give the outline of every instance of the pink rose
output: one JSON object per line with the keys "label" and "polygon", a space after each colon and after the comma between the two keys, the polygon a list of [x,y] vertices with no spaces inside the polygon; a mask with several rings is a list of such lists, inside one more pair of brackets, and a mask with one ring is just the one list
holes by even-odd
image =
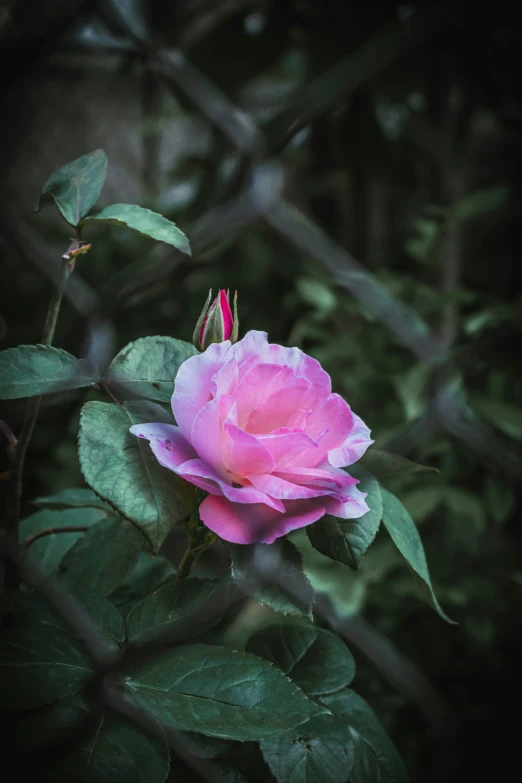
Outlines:
{"label": "pink rose", "polygon": [[204,353],[190,358],[182,364],[176,377],[172,407],[178,426],[155,423],[132,426],[131,433],[146,438],[160,464],[209,493],[200,506],[200,516],[206,526],[225,540],[240,544],[269,543],[291,531],[316,521],[326,513],[343,518],[358,518],[367,512],[366,495],[356,488],[357,481],[340,468],[356,462],[372,442],[369,429],[338,394],[332,393],[330,378],[317,361],[297,349],[268,344],[266,332],[252,331],[234,345],[227,341],[210,345]]}

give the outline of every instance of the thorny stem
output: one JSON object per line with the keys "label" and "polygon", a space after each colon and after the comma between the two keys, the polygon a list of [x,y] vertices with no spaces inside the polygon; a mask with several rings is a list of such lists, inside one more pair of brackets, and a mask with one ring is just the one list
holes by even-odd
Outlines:
{"label": "thorny stem", "polygon": [[[30,398],[27,404],[23,426],[19,436],[11,472],[11,490],[12,494],[10,514],[7,521],[6,529],[17,541],[20,515],[23,469],[26,455],[38,415],[42,398],[42,396]],[[43,331],[41,343],[48,346],[52,344],[66,283],[74,265],[69,254],[79,246],[79,235],[78,238],[60,260],[59,275],[53,290]],[[16,587],[18,580],[16,568],[11,561],[6,561],[6,584],[12,587]]]}
{"label": "thorny stem", "polygon": [[88,530],[89,526],[64,526],[59,528],[47,528],[27,537],[23,542],[23,547],[28,547],[37,540],[48,535],[61,533],[80,532],[84,532]]}

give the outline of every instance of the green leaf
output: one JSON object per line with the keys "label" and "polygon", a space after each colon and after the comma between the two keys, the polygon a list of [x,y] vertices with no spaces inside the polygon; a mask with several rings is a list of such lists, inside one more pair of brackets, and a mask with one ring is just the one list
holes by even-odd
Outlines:
{"label": "green leaf", "polygon": [[352,681],[355,674],[355,662],[345,643],[337,636],[330,632],[311,625],[299,623],[273,624],[258,630],[250,639],[247,645],[248,651],[274,663],[308,695],[315,696],[333,692],[345,687]]}
{"label": "green leaf", "polygon": [[231,556],[231,575],[240,590],[262,604],[277,612],[287,615],[302,616],[311,618],[311,609],[313,598],[313,590],[303,570],[303,559],[299,551],[291,542],[284,538],[279,538],[272,544],[241,545],[226,543]]}
{"label": "green leaf", "polygon": [[[439,472],[436,468],[420,465],[413,462],[408,459],[392,453],[372,448],[370,448],[361,459],[359,464],[375,476],[379,481],[383,481],[409,475],[428,472]],[[351,472],[352,466],[350,466],[349,471]]]}
{"label": "green leaf", "polygon": [[142,644],[162,640],[173,641],[201,633],[214,625],[221,619],[223,612],[223,587],[220,580],[202,579],[191,578],[185,581],[165,585],[134,606],[127,619],[128,635],[129,641],[135,644]]}
{"label": "green leaf", "polygon": [[147,402],[136,402],[120,405],[98,402],[90,402],[83,406],[80,422],[79,441],[79,456],[81,468],[87,482],[101,498],[107,501],[124,516],[136,524],[151,543],[153,552],[157,552],[172,528],[188,514],[189,509],[187,501],[181,493],[182,481],[171,471],[161,466],[154,456],[147,442],[132,435],[129,431],[130,425],[154,421],[165,421],[166,411],[158,405]]}
{"label": "green leaf", "polygon": [[385,732],[371,708],[359,695],[349,689],[339,693],[324,697],[321,700],[335,715],[344,719],[350,731],[354,746],[354,765],[350,779],[351,783],[408,783],[409,777],[401,758],[392,742]]}
{"label": "green leaf", "polygon": [[93,525],[74,545],[63,558],[60,564],[62,579],[74,590],[84,590],[106,596],[131,573],[135,566],[140,552],[144,544],[143,534],[132,523],[124,519],[107,519]]}
{"label": "green leaf", "polygon": [[[45,626],[55,628],[66,632],[78,638],[75,631],[55,608],[37,590],[27,590],[23,592],[14,589],[5,602],[6,609],[12,612],[18,626]],[[92,619],[94,628],[107,640],[118,645],[125,639],[125,628],[122,616],[116,608],[107,600],[101,596],[83,591],[75,591],[73,596],[87,612]]]}
{"label": "green leaf", "polygon": [[90,593],[82,590],[75,590],[74,595],[82,606],[88,613],[94,621],[94,627],[106,640],[114,642],[118,644],[124,641],[125,635],[125,624],[122,616],[118,610],[112,603],[102,596],[94,593]]}
{"label": "green leaf", "polygon": [[169,752],[166,743],[150,735],[134,722],[113,712],[95,716],[86,701],[79,694],[60,701],[26,717],[18,728],[20,751],[30,754],[62,742],[68,731],[72,732],[75,740],[57,763],[52,764],[45,778],[56,783],[69,783],[76,780],[87,783],[164,783],[169,769]]}
{"label": "green leaf", "polygon": [[152,711],[161,722],[176,729],[194,731],[226,739],[255,740],[282,732],[324,712],[311,701],[275,667],[265,661],[250,654],[237,652],[224,647],[196,644],[182,646],[165,652],[127,670],[124,685],[136,701]]}
{"label": "green leaf", "polygon": [[[39,532],[53,528],[74,527],[88,527],[106,518],[107,514],[102,509],[92,508],[80,508],[60,511],[54,510],[41,510],[21,521],[19,532],[20,542]],[[62,558],[83,534],[82,532],[59,532],[41,537],[29,546],[29,551],[31,555],[39,560],[41,566],[46,573],[53,573],[57,568]]]}
{"label": "green leaf", "polygon": [[106,382],[116,384],[131,393],[164,402],[170,402],[173,393],[175,377],[182,363],[199,352],[189,343],[169,337],[154,336],[142,338],[128,345],[117,354],[109,368]]}
{"label": "green leaf", "polygon": [[409,565],[415,583],[421,595],[443,619],[450,623],[455,624],[445,614],[438,603],[432,587],[423,546],[417,529],[411,517],[400,501],[387,490],[382,489],[383,509],[383,521],[393,541]]}
{"label": "green leaf", "polygon": [[76,226],[97,201],[105,182],[107,166],[107,156],[103,150],[98,149],[79,158],[67,164],[52,174],[46,182],[36,204],[35,211],[39,211],[40,208],[53,200],[64,220],[72,226]]}
{"label": "green leaf", "polygon": [[99,212],[84,219],[81,224],[82,226],[95,221],[117,225],[129,228],[141,234],[156,240],[164,242],[174,247],[185,254],[191,255],[190,245],[186,236],[175,224],[161,215],[150,210],[131,204],[114,204],[104,208]]}
{"label": "green leaf", "polygon": [[[330,716],[321,716],[310,721],[291,732],[264,739],[260,743],[261,751],[272,773],[280,783],[346,783],[352,770],[354,762],[354,745],[349,729],[344,722]],[[367,783],[374,783],[372,779],[368,779]]]}
{"label": "green leaf", "polygon": [[119,585],[111,595],[111,601],[121,610],[126,612],[138,601],[146,597],[155,590],[162,586],[166,581],[173,578],[177,572],[167,559],[160,555],[153,557],[149,552],[141,551],[136,566],[126,580]]}
{"label": "green leaf", "polygon": [[40,395],[91,386],[100,380],[100,376],[88,360],[79,360],[70,354],[60,349],[43,345],[23,345],[0,352],[0,399],[15,399]]}
{"label": "green leaf", "polygon": [[358,489],[368,493],[366,501],[370,510],[360,518],[352,520],[340,519],[327,515],[306,528],[307,535],[314,548],[326,556],[357,570],[363,558],[376,536],[382,517],[382,501],[379,483],[373,476],[359,467],[357,471],[352,469],[358,466],[351,466],[349,470],[356,477],[361,479]]}
{"label": "green leaf", "polygon": [[509,437],[518,440],[522,440],[522,408],[518,406],[501,401],[490,399],[486,397],[474,396],[472,400],[472,406],[478,415]]}
{"label": "green leaf", "polygon": [[76,692],[85,686],[92,679],[94,672],[93,664],[83,646],[69,635],[47,627],[15,628],[5,631],[0,649],[0,706],[4,709],[31,709],[51,702]]}
{"label": "green leaf", "polygon": [[51,496],[37,498],[32,502],[38,507],[58,509],[93,507],[103,509],[109,513],[112,513],[112,508],[102,500],[89,488],[72,488],[65,489]]}
{"label": "green leaf", "polygon": [[505,201],[509,193],[509,188],[502,185],[498,185],[480,190],[465,197],[455,204],[452,211],[455,218],[459,220],[464,220],[479,217],[501,206]]}

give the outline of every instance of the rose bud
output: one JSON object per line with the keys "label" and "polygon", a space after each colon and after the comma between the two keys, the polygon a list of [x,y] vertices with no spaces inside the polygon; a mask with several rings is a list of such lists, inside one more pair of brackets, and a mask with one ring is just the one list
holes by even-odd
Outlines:
{"label": "rose bud", "polygon": [[234,344],[238,338],[237,290],[234,297],[234,315],[231,311],[228,292],[221,290],[210,306],[212,291],[211,289],[196,325],[193,336],[193,344],[199,351],[205,351],[212,343],[219,343],[229,340]]}

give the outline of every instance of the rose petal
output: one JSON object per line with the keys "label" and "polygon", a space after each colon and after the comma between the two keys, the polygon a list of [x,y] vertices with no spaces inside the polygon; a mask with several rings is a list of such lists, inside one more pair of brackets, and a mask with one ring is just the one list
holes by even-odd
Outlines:
{"label": "rose petal", "polygon": [[138,424],[130,427],[130,432],[137,437],[147,439],[154,454],[161,465],[175,471],[179,465],[187,460],[192,459],[196,454],[195,450],[182,434],[180,428],[174,425],[159,423],[150,423],[146,424]]}
{"label": "rose petal", "polygon": [[244,431],[233,423],[226,422],[224,427],[223,450],[223,463],[229,471],[240,476],[247,476],[251,473],[261,473],[270,472],[275,468],[275,463],[268,448],[254,436]]}
{"label": "rose petal", "polygon": [[370,430],[357,415],[352,414],[353,420],[353,425],[351,431],[344,442],[340,447],[328,451],[328,459],[331,465],[335,467],[342,467],[351,465],[362,457],[370,445],[374,442],[370,437]]}
{"label": "rose petal", "polygon": [[326,462],[327,467],[323,467],[323,462],[320,466],[309,468],[305,468],[290,466],[278,470],[275,474],[295,484],[300,484],[311,487],[323,487],[329,489],[333,492],[338,492],[357,484],[358,480],[352,477],[342,470],[331,466]]}
{"label": "rose petal", "polygon": [[172,398],[172,409],[177,423],[185,437],[190,440],[195,416],[212,397],[211,388],[211,380],[220,368],[230,348],[230,341],[212,344],[201,354],[191,357],[180,365],[175,381],[174,392]]}
{"label": "rose petal", "polygon": [[331,488],[316,487],[314,488],[293,483],[279,476],[272,474],[250,474],[249,479],[255,487],[273,498],[278,498],[284,500],[311,498],[323,496],[331,493]]}
{"label": "rose petal", "polygon": [[329,394],[317,400],[306,422],[306,433],[313,439],[319,443],[319,448],[323,454],[344,444],[353,427],[353,415],[347,402],[339,394]]}
{"label": "rose petal", "polygon": [[214,495],[223,495],[231,501],[247,504],[263,503],[280,512],[285,510],[283,503],[279,500],[268,496],[263,492],[250,485],[236,487],[232,486],[233,478],[226,482],[221,476],[203,461],[199,459],[193,459],[181,465],[177,470],[178,474],[188,481],[199,486]]}
{"label": "rose petal", "polygon": [[[238,422],[241,427],[245,426],[252,411],[275,392],[287,388],[292,388],[296,380],[293,371],[289,368],[267,363],[254,365],[242,378],[237,385],[234,395],[238,405]],[[275,429],[278,425],[276,424],[269,429],[265,428],[265,432]],[[278,413],[272,409],[267,414],[274,413]]]}
{"label": "rose petal", "polygon": [[[317,443],[304,433],[291,430],[287,428],[282,428],[269,434],[257,436],[257,440],[263,444],[273,457],[275,464],[275,471],[285,466],[296,464],[303,464],[307,465],[312,461],[318,448]],[[320,459],[320,452],[317,452],[319,456],[316,458]],[[269,471],[255,471],[258,472],[271,472]]]}
{"label": "rose petal", "polygon": [[285,502],[286,512],[282,514],[261,504],[247,506],[229,501],[225,498],[208,496],[200,506],[200,516],[206,526],[224,540],[240,544],[266,543],[271,544],[278,538],[293,530],[309,525],[324,515],[325,511],[322,500],[292,501]]}
{"label": "rose petal", "polygon": [[342,490],[346,500],[340,500],[331,496],[321,499],[325,507],[326,513],[336,517],[348,519],[353,519],[361,517],[370,510],[365,500],[367,493],[362,492],[355,485],[347,490]]}
{"label": "rose petal", "polygon": [[294,428],[289,423],[297,409],[311,410],[318,392],[324,393],[323,387],[311,384],[304,378],[294,378],[290,385],[285,388],[277,390],[265,398],[260,400],[251,412],[245,425],[245,429],[252,433],[267,434],[282,427]]}
{"label": "rose petal", "polygon": [[222,475],[225,471],[223,447],[223,432],[224,420],[234,411],[235,403],[233,398],[226,395],[222,395],[206,403],[196,416],[194,420],[191,435],[191,441],[199,457]]}
{"label": "rose petal", "polygon": [[267,361],[286,366],[292,369],[296,376],[302,376],[312,383],[319,384],[329,392],[331,391],[331,379],[327,372],[323,370],[319,362],[306,354],[297,348],[291,348],[285,347],[275,344],[269,344],[263,354],[263,361]]}

